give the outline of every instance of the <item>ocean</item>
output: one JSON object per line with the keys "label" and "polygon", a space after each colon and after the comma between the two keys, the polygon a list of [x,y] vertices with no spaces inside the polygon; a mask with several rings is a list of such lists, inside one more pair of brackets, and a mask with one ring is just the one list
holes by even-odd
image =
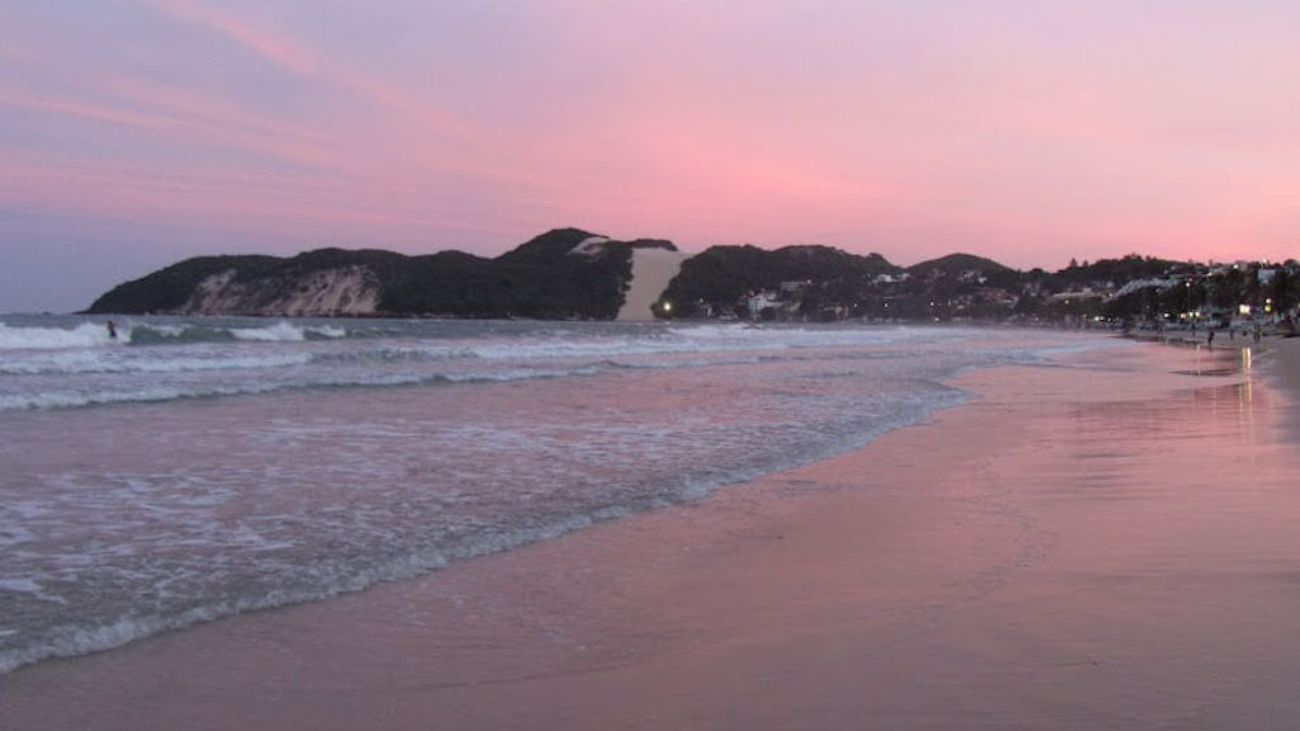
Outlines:
{"label": "ocean", "polygon": [[1124,345],[1122,341],[1077,333],[970,328],[653,323],[117,317],[115,339],[101,317],[0,316],[0,673],[49,658],[82,655],[222,616],[304,602],[423,574],[455,562],[551,538],[594,523],[700,499],[724,486],[834,456],[970,398],[944,382],[969,369],[1040,363],[1053,352]]}

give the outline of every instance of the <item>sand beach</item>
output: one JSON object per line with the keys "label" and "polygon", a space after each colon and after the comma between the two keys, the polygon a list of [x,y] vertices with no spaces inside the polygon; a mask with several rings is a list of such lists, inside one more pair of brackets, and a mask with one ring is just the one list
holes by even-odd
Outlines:
{"label": "sand beach", "polygon": [[1300,606],[1300,463],[1285,416],[1295,410],[1297,341],[1276,341],[1266,354],[1149,345],[1060,356],[1051,364],[970,371],[956,382],[978,397],[925,423],[887,434],[864,449],[719,491],[704,501],[601,524],[563,537],[332,600],[230,618],[85,657],[41,663],[0,677],[0,727],[8,729],[861,729],[1274,729],[1300,724],[1300,636],[1294,625]]}

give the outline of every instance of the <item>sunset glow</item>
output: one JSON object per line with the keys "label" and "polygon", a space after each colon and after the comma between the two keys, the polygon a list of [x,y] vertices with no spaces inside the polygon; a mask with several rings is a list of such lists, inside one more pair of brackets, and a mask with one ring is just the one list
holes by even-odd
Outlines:
{"label": "sunset glow", "polygon": [[720,244],[823,243],[905,264],[957,251],[979,253],[1015,267],[1058,269],[1069,261],[1137,253],[1180,259],[1294,259],[1300,248],[1300,4],[1265,0],[1182,2],[878,2],[519,0],[473,2],[302,0],[14,0],[0,12],[0,272],[0,310],[79,309],[112,285],[188,256],[223,253],[289,254],[322,246],[385,248],[414,254],[454,248],[492,257],[551,227],[576,226],[617,237],[667,237],[689,252]]}

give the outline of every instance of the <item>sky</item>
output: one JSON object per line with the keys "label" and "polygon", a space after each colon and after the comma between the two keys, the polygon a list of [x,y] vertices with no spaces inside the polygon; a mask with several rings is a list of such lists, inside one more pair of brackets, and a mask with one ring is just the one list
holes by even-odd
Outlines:
{"label": "sky", "polygon": [[384,248],[417,255],[451,248],[493,257],[553,227],[574,226],[616,238],[665,237],[691,253],[717,244],[826,244],[857,253],[878,252],[900,266],[962,250],[1024,269],[1136,253],[1182,260],[1300,258],[1300,4],[1292,0],[842,0],[4,0],[0,19],[0,311],[76,311],[114,285],[190,256],[232,253],[290,254],[325,246]]}

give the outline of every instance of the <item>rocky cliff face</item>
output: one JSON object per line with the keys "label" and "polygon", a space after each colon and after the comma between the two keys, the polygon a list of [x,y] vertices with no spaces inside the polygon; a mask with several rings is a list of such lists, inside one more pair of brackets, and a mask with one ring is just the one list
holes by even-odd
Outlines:
{"label": "rocky cliff face", "polygon": [[357,265],[303,273],[288,287],[265,278],[239,282],[237,268],[204,277],[195,287],[192,295],[179,311],[184,314],[256,313],[275,316],[374,315],[379,312],[380,286],[378,275],[366,266]]}

